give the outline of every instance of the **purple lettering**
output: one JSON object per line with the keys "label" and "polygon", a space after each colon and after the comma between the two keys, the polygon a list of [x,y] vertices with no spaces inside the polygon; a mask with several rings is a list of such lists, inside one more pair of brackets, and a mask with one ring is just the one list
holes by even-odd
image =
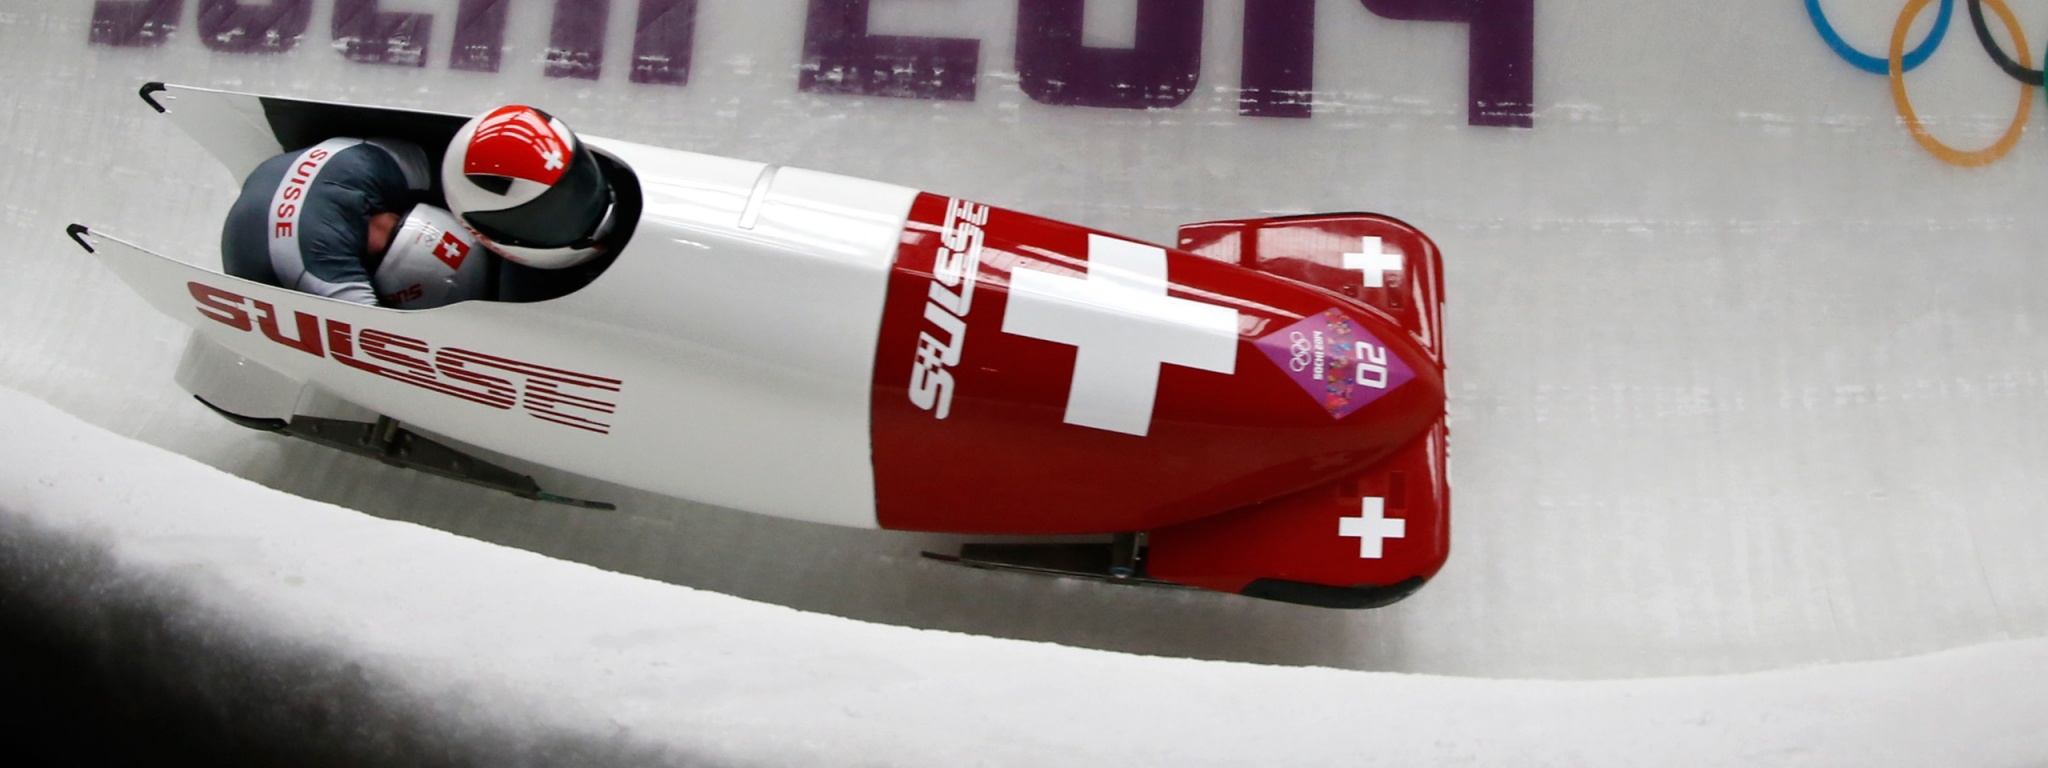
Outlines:
{"label": "purple lettering", "polygon": [[1534,0],[1359,0],[1370,12],[1388,19],[1422,21],[1459,22],[1469,25],[1468,121],[1472,126],[1529,127],[1533,124],[1534,41]]}
{"label": "purple lettering", "polygon": [[310,0],[275,0],[261,4],[239,2],[235,0],[203,0],[196,25],[202,43],[212,50],[235,53],[283,53],[292,49],[305,33],[310,20]]}
{"label": "purple lettering", "polygon": [[380,12],[378,0],[336,0],[332,24],[333,34],[345,57],[353,61],[417,67],[424,65],[433,19],[429,13]]}
{"label": "purple lettering", "polygon": [[1314,78],[1315,28],[1315,0],[1245,0],[1244,46],[1239,111],[1244,116],[1291,118],[1310,118],[1312,113]]}
{"label": "purple lettering", "polygon": [[684,85],[688,82],[692,59],[697,0],[640,0],[636,25],[630,80],[636,83]]}
{"label": "purple lettering", "polygon": [[497,72],[502,52],[507,10],[510,0],[460,0],[457,10],[449,63],[451,69],[467,71]]}
{"label": "purple lettering", "polygon": [[161,45],[176,28],[183,9],[183,0],[99,0],[94,5],[94,13],[88,39],[89,44],[125,47],[148,47]]}
{"label": "purple lettering", "polygon": [[1174,0],[1138,0],[1135,47],[1127,49],[1096,48],[1083,45],[1084,0],[1020,0],[1017,57],[1022,89],[1032,99],[1045,104],[1135,109],[1168,108],[1182,104],[1193,92],[1199,75],[1203,25],[1203,4]]}
{"label": "purple lettering", "polygon": [[545,72],[548,77],[595,80],[600,77],[604,52],[604,38],[610,12],[610,0],[556,0],[554,16]]}
{"label": "purple lettering", "polygon": [[810,0],[798,87],[805,92],[847,94],[937,100],[974,101],[979,67],[979,41],[970,39],[877,35],[868,34],[869,0]]}
{"label": "purple lettering", "polygon": [[[1088,0],[1017,0],[1016,62],[1021,88],[1032,100],[1051,105],[1130,109],[1173,108],[1190,98],[1200,77],[1205,4],[1196,0],[1136,0],[1135,37],[1130,47],[1087,46],[1083,30]],[[978,87],[980,40],[869,33],[870,0],[808,0],[799,88],[804,92],[972,102]],[[1358,0],[1367,11],[1387,20],[1464,23],[1468,28],[1468,123],[1476,126],[1531,127],[1534,114],[1534,0]],[[1246,0],[1238,112],[1251,117],[1308,118],[1314,109],[1317,0]],[[264,54],[290,52],[305,35],[312,13],[312,0],[199,0],[197,27],[201,43],[215,51]],[[384,11],[379,0],[333,0],[332,32],[344,56],[352,61],[413,67],[425,66],[435,13]],[[691,74],[699,0],[637,0],[629,78],[633,83],[687,85]],[[549,77],[595,80],[601,77],[613,0],[555,0],[544,73]],[[88,44],[122,47],[158,47],[180,26],[185,0],[95,0]],[[454,70],[499,72],[512,0],[457,0],[448,66]]]}

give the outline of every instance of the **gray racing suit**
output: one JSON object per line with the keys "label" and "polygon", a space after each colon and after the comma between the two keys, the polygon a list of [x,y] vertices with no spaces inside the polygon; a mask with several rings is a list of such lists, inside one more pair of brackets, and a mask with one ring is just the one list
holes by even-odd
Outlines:
{"label": "gray racing suit", "polygon": [[425,151],[411,142],[383,139],[334,138],[310,148],[281,154],[259,165],[248,178],[222,229],[223,268],[230,275],[322,296],[373,305],[378,302],[370,279],[375,255],[366,253],[368,221],[379,212],[403,213],[422,198],[432,182]]}

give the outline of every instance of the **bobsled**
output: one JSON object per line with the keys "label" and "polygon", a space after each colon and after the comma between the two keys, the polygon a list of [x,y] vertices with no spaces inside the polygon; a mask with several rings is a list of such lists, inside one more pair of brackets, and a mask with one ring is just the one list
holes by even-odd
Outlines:
{"label": "bobsled", "polygon": [[[1419,230],[1389,216],[1345,212],[1184,225],[1171,248],[965,199],[827,173],[586,136],[614,190],[623,243],[582,270],[543,271],[502,264],[487,297],[414,312],[331,300],[222,274],[215,255],[170,259],[101,230],[73,224],[69,232],[148,303],[194,330],[177,382],[231,421],[539,500],[604,507],[543,491],[531,478],[479,456],[493,453],[653,493],[822,524],[989,537],[934,558],[976,567],[1052,573],[1137,585],[1190,587],[1328,608],[1380,607],[1412,594],[1446,562],[1449,537],[1441,257]],[[338,136],[393,136],[440,152],[468,117],[152,84],[141,94],[240,178],[266,158]],[[379,417],[350,421],[303,412],[312,395],[341,399]]]}

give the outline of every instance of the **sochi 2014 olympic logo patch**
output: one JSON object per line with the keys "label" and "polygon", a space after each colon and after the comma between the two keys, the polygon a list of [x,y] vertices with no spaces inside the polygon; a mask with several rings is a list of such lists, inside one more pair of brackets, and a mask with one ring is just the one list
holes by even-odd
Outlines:
{"label": "sochi 2014 olympic logo patch", "polygon": [[1303,319],[1254,342],[1267,357],[1336,419],[1341,419],[1386,395],[1414,378],[1414,372],[1379,339],[1336,308]]}

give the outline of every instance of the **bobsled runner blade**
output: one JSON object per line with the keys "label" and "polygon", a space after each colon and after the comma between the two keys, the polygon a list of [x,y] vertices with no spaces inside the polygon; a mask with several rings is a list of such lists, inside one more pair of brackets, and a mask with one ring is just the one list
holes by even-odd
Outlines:
{"label": "bobsled runner blade", "polygon": [[239,426],[282,434],[393,465],[508,493],[522,498],[595,510],[616,510],[613,504],[558,495],[541,490],[534,478],[483,460],[403,428],[396,421],[384,416],[374,423],[295,415],[290,420],[249,418],[224,410],[201,398],[195,399]]}
{"label": "bobsled runner blade", "polygon": [[1115,584],[1186,589],[1190,587],[1149,577],[1143,571],[1143,539],[1137,534],[1120,534],[1111,542],[1053,543],[970,543],[962,545],[958,556],[923,551],[923,556],[930,559],[980,569],[1079,578]]}
{"label": "bobsled runner blade", "polygon": [[542,491],[532,477],[488,462],[405,429],[394,420],[384,417],[373,423],[296,415],[278,432],[343,451],[376,459],[385,463],[508,493],[523,498],[590,509],[615,510],[615,504],[574,498]]}

